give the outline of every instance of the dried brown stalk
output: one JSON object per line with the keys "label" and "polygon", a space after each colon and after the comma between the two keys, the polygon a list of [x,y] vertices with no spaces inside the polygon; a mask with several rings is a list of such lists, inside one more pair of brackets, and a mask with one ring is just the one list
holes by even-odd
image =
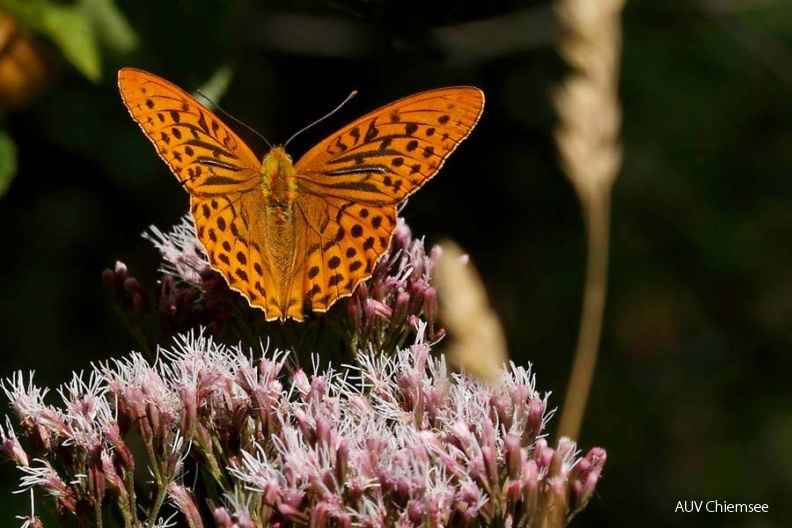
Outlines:
{"label": "dried brown stalk", "polygon": [[559,436],[578,437],[592,381],[600,339],[606,294],[609,227],[610,191],[621,164],[622,152],[619,137],[621,114],[618,96],[619,58],[621,47],[621,31],[620,16],[625,0],[557,0],[556,9],[563,26],[560,50],[572,70],[556,93],[555,103],[559,116],[556,138],[564,171],[575,189],[581,202],[587,229],[588,257],[582,317],[575,358],[568,386],[559,428]]}
{"label": "dried brown stalk", "polygon": [[474,267],[456,244],[450,241],[444,241],[441,245],[443,254],[437,261],[435,271],[435,284],[439,293],[441,320],[449,336],[449,341],[445,347],[446,355],[455,366],[485,381],[492,383],[497,382],[503,366],[508,360],[508,354],[505,336],[498,317],[489,304],[484,284]]}

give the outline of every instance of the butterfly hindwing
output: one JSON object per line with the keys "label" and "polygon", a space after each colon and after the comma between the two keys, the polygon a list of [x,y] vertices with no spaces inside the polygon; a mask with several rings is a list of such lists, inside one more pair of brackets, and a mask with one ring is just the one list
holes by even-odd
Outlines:
{"label": "butterfly hindwing", "polygon": [[374,207],[336,198],[319,199],[308,195],[300,204],[300,209],[310,225],[319,227],[306,230],[304,261],[301,274],[303,280],[294,282],[292,288],[297,292],[304,292],[304,311],[325,311],[336,299],[350,295],[361,281],[371,276],[375,264],[388,248],[393,231],[396,225],[396,208],[392,205]]}
{"label": "butterfly hindwing", "polygon": [[[191,211],[195,222],[198,237],[205,246],[212,268],[220,270],[231,288],[242,294],[248,301],[250,305],[263,309],[267,320],[277,319],[285,312],[278,302],[278,293],[281,288],[276,282],[276,275],[269,257],[271,249],[266,238],[262,236],[260,218],[251,217],[248,211],[255,210],[255,195],[251,193],[237,193],[229,196],[205,198],[191,197]],[[302,314],[293,309],[292,317],[302,319]]]}

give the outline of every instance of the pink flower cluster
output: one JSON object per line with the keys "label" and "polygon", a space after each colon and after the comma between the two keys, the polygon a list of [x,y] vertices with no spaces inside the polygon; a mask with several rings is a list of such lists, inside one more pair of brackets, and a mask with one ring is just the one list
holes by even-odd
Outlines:
{"label": "pink flower cluster", "polygon": [[152,242],[160,252],[163,260],[159,270],[163,276],[154,292],[149,294],[136,278],[132,276],[124,263],[118,261],[113,269],[103,270],[103,281],[111,300],[126,321],[131,331],[139,340],[146,350],[153,347],[159,339],[204,326],[212,335],[219,335],[235,323],[233,314],[246,313],[252,317],[254,312],[241,299],[229,289],[223,277],[209,266],[205,250],[196,237],[192,220],[186,216],[168,232],[164,233],[155,226],[151,226],[150,233],[145,233],[143,237]]}
{"label": "pink flower cluster", "polygon": [[356,366],[310,374],[292,364],[285,353],[263,353],[254,361],[253,350],[227,347],[202,334],[181,335],[172,349],[160,349],[153,364],[136,353],[97,367],[58,389],[60,405],[45,403],[47,392],[20,373],[2,384],[16,416],[19,437],[9,423],[0,430],[0,449],[23,470],[22,488],[40,491],[62,518],[96,526],[113,513],[129,527],[186,525],[192,527],[325,526],[398,527],[473,526],[561,526],[586,505],[593,493],[607,456],[599,447],[580,457],[573,442],[563,439],[552,449],[542,437],[548,414],[546,398],[537,393],[532,373],[513,364],[501,372],[500,382],[492,386],[448,371],[442,357],[434,357],[423,338],[424,325],[419,326],[417,343],[390,356],[362,352]]}
{"label": "pink flower cluster", "polygon": [[[277,338],[284,333],[281,323],[266,323],[259,310],[250,307],[240,295],[230,289],[221,275],[210,267],[205,250],[196,237],[193,220],[187,215],[166,234],[153,225],[144,237],[153,243],[162,255],[161,278],[156,292],[149,295],[121,261],[103,273],[106,289],[133,332],[147,351],[164,337],[199,328],[205,328],[213,335],[219,336],[226,332],[253,345],[261,338]],[[437,293],[431,284],[437,250],[428,255],[422,240],[413,238],[403,219],[399,218],[388,252],[379,260],[370,279],[360,284],[350,298],[342,299],[325,314],[309,317],[298,332],[303,335],[322,334],[322,342],[312,344],[311,350],[337,356],[331,351],[327,353],[320,348],[354,350],[371,346],[378,350],[390,353],[414,338],[422,320],[427,323],[425,331],[427,339],[434,341],[445,333],[437,324],[438,306]],[[323,330],[327,325],[338,330],[343,342],[336,345],[328,344],[329,333]],[[284,347],[292,347],[296,344],[287,338],[276,343]]]}
{"label": "pink flower cluster", "polygon": [[389,250],[377,264],[370,280],[360,284],[347,303],[349,340],[352,348],[357,349],[372,346],[378,350],[393,350],[398,346],[403,346],[408,337],[415,334],[422,322],[426,322],[426,338],[432,342],[444,336],[444,331],[438,327],[438,304],[437,293],[432,284],[435,261],[439,254],[439,247],[434,247],[428,255],[422,239],[414,239],[410,229],[400,216],[394,232]]}

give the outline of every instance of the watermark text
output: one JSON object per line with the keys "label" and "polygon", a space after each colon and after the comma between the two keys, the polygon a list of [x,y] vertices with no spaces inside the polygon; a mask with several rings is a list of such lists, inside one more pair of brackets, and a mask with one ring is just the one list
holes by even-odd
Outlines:
{"label": "watermark text", "polygon": [[710,513],[766,513],[770,510],[768,504],[754,503],[735,503],[724,501],[710,500],[708,501],[678,501],[675,508],[674,512],[685,513],[703,512]]}

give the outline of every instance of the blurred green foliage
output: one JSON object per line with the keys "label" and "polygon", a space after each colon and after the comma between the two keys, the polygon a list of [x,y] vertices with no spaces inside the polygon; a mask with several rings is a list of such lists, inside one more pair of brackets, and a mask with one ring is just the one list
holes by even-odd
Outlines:
{"label": "blurred green foliage", "polygon": [[0,197],[5,192],[17,170],[17,155],[16,146],[12,139],[6,130],[0,129]]}
{"label": "blurred green foliage", "polygon": [[[34,69],[30,62],[39,58],[26,55],[14,56],[16,39],[42,37],[53,45],[65,61],[91,81],[99,82],[101,78],[101,51],[121,56],[132,52],[137,45],[137,36],[112,0],[80,0],[69,3],[55,2],[48,0],[0,0],[0,13],[12,20],[22,28],[10,28],[6,23],[2,44],[4,56],[0,56],[0,61],[17,64],[1,68],[0,74],[7,78],[0,80],[4,85],[4,90],[8,90],[9,76],[22,76]],[[0,196],[16,173],[16,148],[11,137],[4,132],[0,138]],[[29,87],[25,88],[24,81],[16,79],[14,84],[19,84],[21,90],[38,91],[35,80],[28,78]],[[8,111],[14,108],[0,108],[0,117]]]}
{"label": "blurred green foliage", "polygon": [[[29,2],[0,0],[0,6],[47,6],[75,20],[57,30],[18,15],[25,28],[45,45],[60,72],[45,95],[24,110],[8,113],[4,125],[18,147],[18,174],[0,202],[3,289],[0,316],[6,375],[17,369],[35,369],[40,383],[65,382],[70,370],[126,353],[135,344],[103,296],[101,270],[121,258],[145,284],[156,280],[157,254],[139,235],[152,222],[166,229],[187,209],[187,197],[126,113],[115,88],[115,70],[126,65],[148,69],[191,91],[232,71],[221,105],[277,144],[328,110],[355,88],[361,94],[334,117],[296,139],[290,149],[295,158],[335,128],[377,106],[426,88],[469,83],[483,88],[489,99],[480,126],[427,187],[412,198],[403,213],[416,234],[451,236],[470,252],[489,288],[492,301],[504,322],[515,361],[535,363],[539,388],[553,391],[551,402],[560,405],[578,326],[584,266],[583,232],[576,198],[559,170],[552,140],[554,116],[549,96],[566,70],[554,49],[556,25],[547,1],[299,0],[295,2],[239,0]],[[788,377],[792,369],[792,83],[792,10],[786,0],[631,0],[625,12],[622,76],[625,165],[614,190],[610,290],[600,362],[580,445],[606,447],[610,457],[597,497],[575,522],[576,526],[785,526],[790,514],[792,399]],[[674,514],[677,500],[717,500],[769,503],[769,514]],[[23,499],[0,513],[7,520],[27,510]],[[4,487],[9,494],[18,476],[6,463]],[[260,140],[237,128],[258,154],[265,150]]]}
{"label": "blurred green foliage", "polygon": [[45,36],[54,43],[67,62],[78,71],[94,82],[99,81],[101,76],[101,49],[120,55],[131,52],[137,46],[137,36],[112,0],[78,0],[66,3],[49,0],[1,0],[0,9],[9,12],[29,31]]}

